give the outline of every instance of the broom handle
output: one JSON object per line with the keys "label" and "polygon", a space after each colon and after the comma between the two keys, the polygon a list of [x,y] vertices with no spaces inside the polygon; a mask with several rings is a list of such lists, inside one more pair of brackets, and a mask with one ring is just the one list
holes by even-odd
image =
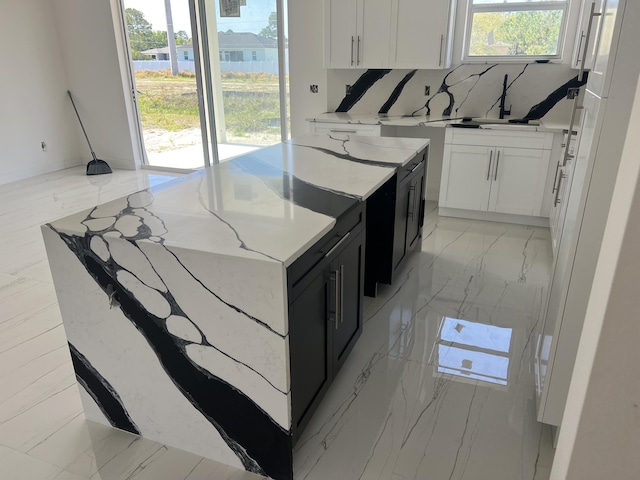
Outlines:
{"label": "broom handle", "polygon": [[89,145],[93,160],[97,162],[97,159],[89,140],[89,138],[87,134],[83,124],[80,116],[75,105],[72,95],[70,91],[67,91],[68,95],[70,99],[80,124],[85,137],[88,144]]}

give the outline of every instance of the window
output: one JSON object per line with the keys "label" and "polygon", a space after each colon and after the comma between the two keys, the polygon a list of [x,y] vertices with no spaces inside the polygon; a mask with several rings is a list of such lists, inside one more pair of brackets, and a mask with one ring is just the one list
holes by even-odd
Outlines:
{"label": "window", "polygon": [[257,51],[252,51],[252,61],[256,61],[257,59]]}
{"label": "window", "polygon": [[490,57],[528,59],[538,59],[559,58],[564,28],[568,0],[469,0],[469,5],[465,49],[465,60],[486,59]]}
{"label": "window", "polygon": [[184,61],[185,60],[189,60],[189,56],[188,51],[184,51],[183,54]]}

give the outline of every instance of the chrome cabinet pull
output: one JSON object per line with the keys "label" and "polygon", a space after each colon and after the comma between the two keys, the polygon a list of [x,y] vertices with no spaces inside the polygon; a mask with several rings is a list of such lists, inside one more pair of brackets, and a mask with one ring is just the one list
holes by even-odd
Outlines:
{"label": "chrome cabinet pull", "polygon": [[581,34],[579,43],[576,56],[575,65],[580,65],[580,51],[582,47],[582,43],[585,37],[585,35],[584,31],[585,30],[581,31]]}
{"label": "chrome cabinet pull", "polygon": [[347,130],[335,129],[331,129],[330,132],[333,133],[350,133],[355,134],[358,132],[355,130]]}
{"label": "chrome cabinet pull", "polygon": [[357,41],[357,65],[360,65],[360,48],[361,40],[359,35],[358,34]]}
{"label": "chrome cabinet pull", "polygon": [[554,182],[552,190],[552,194],[556,192],[558,179],[558,173],[560,166],[560,162],[557,162],[556,170],[554,176]]}
{"label": "chrome cabinet pull", "polygon": [[497,161],[495,170],[494,181],[497,181],[498,171],[499,167],[500,155],[501,151],[499,150],[498,149],[497,156]]}
{"label": "chrome cabinet pull", "polygon": [[[577,110],[581,109],[583,107],[578,106],[578,96],[575,97],[573,107],[570,120],[569,129],[567,134],[566,145],[570,146],[572,140],[573,134],[573,130],[575,123]],[[568,159],[569,151],[569,146],[564,151],[562,166],[565,167]]]}
{"label": "chrome cabinet pull", "polygon": [[443,61],[442,57],[443,53],[444,35],[442,34],[441,34],[440,45],[439,64],[439,66],[442,66]]}
{"label": "chrome cabinet pull", "polygon": [[411,173],[415,172],[422,164],[424,162],[422,161],[420,162],[414,166],[410,172]]}
{"label": "chrome cabinet pull", "polygon": [[351,232],[347,232],[338,243],[331,248],[324,256],[325,258],[330,256],[340,245],[344,243],[347,238],[349,237]]}
{"label": "chrome cabinet pull", "polygon": [[353,67],[354,63],[354,40],[355,42],[354,36],[351,36],[351,64]]}
{"label": "chrome cabinet pull", "polygon": [[338,307],[339,303],[340,288],[339,283],[339,276],[340,272],[337,270],[333,272],[334,274],[334,282],[335,288],[334,286],[335,304],[335,313],[334,317],[335,323],[335,329],[338,330],[340,318],[341,316],[340,308]]}
{"label": "chrome cabinet pull", "polygon": [[340,277],[340,323],[343,323],[344,319],[344,265],[340,265],[340,271],[339,269]]}
{"label": "chrome cabinet pull", "polygon": [[[415,219],[414,218],[415,210],[415,194],[416,188],[415,184],[411,185],[409,195],[408,203],[411,210],[408,211],[407,218],[411,220]],[[413,201],[412,198],[412,194],[413,196]]]}
{"label": "chrome cabinet pull", "polygon": [[486,180],[489,181],[490,177],[491,167],[492,164],[493,150],[490,153],[490,160],[487,172],[487,176]]}
{"label": "chrome cabinet pull", "polygon": [[562,171],[559,178],[558,186],[555,197],[554,202],[554,207],[557,207],[560,202],[561,204],[561,201],[559,197],[560,193],[560,188],[563,181],[566,177],[566,175]]}
{"label": "chrome cabinet pull", "polygon": [[593,24],[593,20],[597,17],[599,17],[603,14],[599,12],[595,12],[595,2],[592,2],[591,8],[587,31],[585,38],[585,50],[584,50],[580,66],[580,72],[579,70],[578,80],[582,82],[585,69],[586,60]]}

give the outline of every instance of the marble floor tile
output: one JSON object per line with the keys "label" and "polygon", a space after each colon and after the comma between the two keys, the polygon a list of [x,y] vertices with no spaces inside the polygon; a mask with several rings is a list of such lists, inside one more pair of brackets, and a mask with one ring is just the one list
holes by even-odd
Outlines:
{"label": "marble floor tile", "polygon": [[49,464],[39,461],[20,452],[11,449],[3,445],[0,445],[0,471],[2,480],[52,480],[60,474],[61,470]]}
{"label": "marble floor tile", "polygon": [[[296,480],[310,479],[548,480],[553,456],[551,431],[535,421],[532,349],[551,268],[551,253],[548,229],[439,217],[436,203],[427,202],[422,249],[411,258],[393,286],[380,286],[378,298],[366,299],[364,332],[298,443],[295,454]],[[4,480],[250,480],[262,478],[180,450],[84,420],[39,227],[43,223],[153,185],[172,180],[172,175],[117,171],[109,178],[89,179],[77,168],[0,186],[0,219],[13,234],[0,237],[0,479]]]}
{"label": "marble floor tile", "polygon": [[[441,218],[430,222],[426,214],[432,229],[425,237],[422,250],[399,277],[398,285],[381,288],[379,297],[366,300],[364,333],[296,446],[294,458],[297,479],[346,478],[363,479],[547,479],[553,453],[549,431],[536,421],[532,348],[550,268],[550,254],[545,229]],[[491,249],[500,246],[500,252],[493,254]]]}

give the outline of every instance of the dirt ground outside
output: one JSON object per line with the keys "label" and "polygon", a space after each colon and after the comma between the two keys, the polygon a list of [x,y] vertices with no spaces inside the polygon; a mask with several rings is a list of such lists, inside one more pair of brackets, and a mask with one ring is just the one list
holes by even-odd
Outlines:
{"label": "dirt ground outside", "polygon": [[[155,153],[178,149],[202,143],[197,96],[197,88],[195,78],[187,72],[177,77],[173,77],[167,72],[155,72],[144,71],[136,73],[136,88],[143,129],[143,134],[147,153]],[[222,88],[226,128],[226,143],[250,145],[270,145],[280,141],[280,121],[279,88],[277,75],[237,73],[229,72],[222,78]]]}

